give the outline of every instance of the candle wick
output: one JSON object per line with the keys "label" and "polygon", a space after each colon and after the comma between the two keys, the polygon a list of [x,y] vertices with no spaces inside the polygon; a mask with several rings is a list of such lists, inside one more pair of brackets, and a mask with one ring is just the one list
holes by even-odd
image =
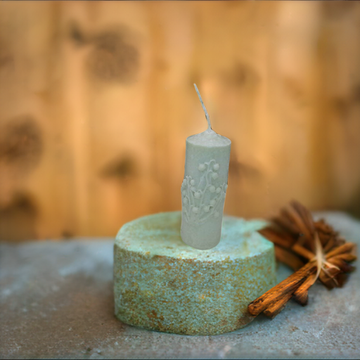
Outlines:
{"label": "candle wick", "polygon": [[194,86],[197,93],[202,106],[205,113],[205,116],[208,123],[208,129],[212,130],[211,125],[208,113],[207,112],[206,108],[203,102],[202,98],[198,89],[195,83],[194,82]]}

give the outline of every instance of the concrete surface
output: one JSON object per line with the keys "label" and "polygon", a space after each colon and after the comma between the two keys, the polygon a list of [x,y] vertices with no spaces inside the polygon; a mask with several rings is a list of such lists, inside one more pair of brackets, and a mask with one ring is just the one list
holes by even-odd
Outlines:
{"label": "concrete surface", "polygon": [[[359,271],[354,272],[343,289],[327,290],[318,283],[310,290],[308,307],[302,307],[292,301],[273,321],[261,316],[248,326],[235,332],[214,336],[196,336],[176,335],[143,330],[123,324],[114,317],[112,270],[113,239],[80,239],[67,241],[32,242],[20,245],[0,244],[0,358],[198,358],[360,358],[360,308]],[[324,213],[326,218],[349,240],[360,243],[360,223],[342,213]],[[291,273],[285,267],[279,265],[278,276],[279,281]]]}

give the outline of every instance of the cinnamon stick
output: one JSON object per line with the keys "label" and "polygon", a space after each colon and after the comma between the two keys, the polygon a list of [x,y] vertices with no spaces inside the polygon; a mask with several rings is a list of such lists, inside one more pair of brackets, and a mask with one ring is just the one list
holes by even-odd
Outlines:
{"label": "cinnamon stick", "polygon": [[248,310],[251,315],[256,316],[265,310],[269,305],[274,303],[288,293],[292,294],[299,285],[305,281],[308,276],[316,272],[316,266],[314,262],[309,262],[304,266],[274,287],[258,298],[249,304]]}
{"label": "cinnamon stick", "polygon": [[348,242],[350,243],[346,243],[334,249],[327,254],[326,253],[326,258],[329,259],[338,255],[350,252],[351,251],[355,248],[356,245],[353,243]]}
{"label": "cinnamon stick", "polygon": [[264,314],[272,319],[279,313],[280,313],[290,299],[293,295],[293,293],[292,292],[288,292],[287,294],[279,299],[275,302],[270,305],[264,310]]}
{"label": "cinnamon stick", "polygon": [[308,299],[308,292],[309,288],[313,285],[316,280],[316,278],[314,274],[313,276],[309,276],[299,287],[294,293],[294,299],[302,305],[304,306],[307,305]]}
{"label": "cinnamon stick", "polygon": [[275,245],[275,254],[276,258],[278,261],[283,263],[291,268],[295,271],[299,270],[304,264],[298,257],[291,252],[282,248],[279,246]]}
{"label": "cinnamon stick", "polygon": [[[280,215],[273,218],[271,224],[258,232],[275,244],[275,253],[277,260],[282,262],[292,268],[295,272],[286,279],[249,304],[248,311],[251,315],[256,316],[262,312],[272,318],[278,314],[292,297],[302,305],[306,305],[308,301],[308,291],[318,278],[329,289],[343,286],[347,279],[347,273],[353,271],[354,267],[348,264],[356,259],[355,251],[356,245],[352,243],[348,243],[328,224],[322,219],[315,222],[309,210],[297,201],[292,201],[290,205],[280,210]],[[307,263],[303,266],[305,259]]]}

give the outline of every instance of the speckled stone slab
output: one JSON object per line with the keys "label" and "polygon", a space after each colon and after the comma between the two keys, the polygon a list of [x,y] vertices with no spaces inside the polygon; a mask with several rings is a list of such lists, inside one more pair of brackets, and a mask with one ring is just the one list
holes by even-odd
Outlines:
{"label": "speckled stone slab", "polygon": [[114,280],[115,314],[122,322],[148,329],[179,334],[198,335],[214,335],[236,330],[248,324],[253,319],[247,313],[247,304],[276,284],[274,248],[272,244],[255,231],[266,224],[260,220],[247,221],[234,217],[224,216],[221,240],[217,247],[207,250],[197,250],[185,244],[180,236],[181,212],[167,212],[144,217],[125,224],[120,230],[116,238],[114,248]]}

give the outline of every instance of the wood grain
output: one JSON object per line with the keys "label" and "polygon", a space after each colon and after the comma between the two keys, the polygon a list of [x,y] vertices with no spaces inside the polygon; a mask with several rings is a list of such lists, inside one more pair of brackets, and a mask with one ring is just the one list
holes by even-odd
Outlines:
{"label": "wood grain", "polygon": [[297,198],[312,210],[328,208],[351,211],[360,217],[360,68],[360,3],[352,2],[60,2],[0,3],[0,240],[14,240],[56,238],[76,236],[114,236],[122,224],[143,215],[181,209],[180,189],[184,169],[186,137],[205,130],[206,123],[193,86],[196,81],[207,106],[214,130],[233,140],[228,191],[225,207],[227,214],[248,217],[271,216],[292,198]]}

